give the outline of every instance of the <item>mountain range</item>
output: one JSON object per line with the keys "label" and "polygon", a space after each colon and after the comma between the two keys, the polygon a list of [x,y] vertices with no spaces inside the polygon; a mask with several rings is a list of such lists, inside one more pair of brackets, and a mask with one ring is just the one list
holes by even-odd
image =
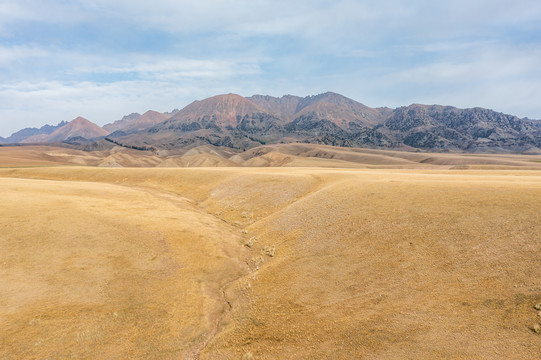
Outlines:
{"label": "mountain range", "polygon": [[43,134],[50,134],[59,128],[67,124],[66,120],[61,122],[57,126],[50,125],[45,125],[40,128],[25,128],[14,133],[6,139],[0,137],[0,142],[7,143],[18,143],[32,136]]}
{"label": "mountain range", "polygon": [[162,113],[150,110],[143,114],[133,113],[101,128],[83,118],[78,118],[68,123],[61,123],[57,126],[45,126],[40,129],[22,129],[2,142],[46,143],[90,139],[134,148],[169,149],[192,147],[209,144],[243,150],[264,144],[300,142],[352,147],[388,148],[410,150],[485,152],[539,152],[541,148],[541,121],[524,119],[482,108],[459,109],[449,106],[415,104],[394,109],[385,107],[372,108],[336,93],[328,92],[320,95],[303,97],[288,95],[277,97],[258,95],[244,97],[234,94],[218,95],[199,101],[195,101],[179,111]]}
{"label": "mountain range", "polygon": [[86,119],[81,117],[76,118],[65,125],[57,129],[50,134],[41,134],[32,136],[20,142],[23,143],[48,143],[59,142],[75,138],[92,139],[108,135],[110,133],[102,128]]}
{"label": "mountain range", "polygon": [[125,116],[120,121],[116,121],[112,124],[106,124],[103,128],[110,133],[117,131],[128,132],[133,132],[145,130],[145,129],[164,121],[170,118],[171,115],[151,110],[149,110],[142,115],[135,113]]}

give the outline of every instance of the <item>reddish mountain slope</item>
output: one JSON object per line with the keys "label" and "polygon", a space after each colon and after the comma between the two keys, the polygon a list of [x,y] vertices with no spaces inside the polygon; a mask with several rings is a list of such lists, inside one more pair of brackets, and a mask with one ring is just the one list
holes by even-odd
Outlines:
{"label": "reddish mountain slope", "polygon": [[328,92],[323,94],[301,98],[296,96],[287,95],[279,98],[268,96],[256,95],[248,98],[266,110],[273,115],[291,121],[302,116],[310,116],[315,118],[328,120],[343,128],[347,128],[350,122],[364,126],[372,127],[381,122],[390,114],[391,109],[379,109],[371,108],[353,100],[336,93]]}
{"label": "reddish mountain slope", "polygon": [[162,122],[170,118],[170,115],[150,110],[142,115],[136,119],[128,126],[122,130],[126,132],[139,131],[157,124]]}
{"label": "reddish mountain slope", "polygon": [[103,126],[104,127],[102,128],[111,133],[126,128],[132,124],[137,118],[141,117],[141,114],[137,113],[132,113],[130,114],[125,116],[120,120],[115,121],[112,123],[107,124]]}
{"label": "reddish mountain slope", "polygon": [[75,137],[82,137],[87,139],[91,139],[107,135],[110,133],[97,125],[82,117],[78,117],[55,131],[48,135],[41,135],[33,136],[25,140],[24,143],[45,142],[57,142],[66,140]]}
{"label": "reddish mountain slope", "polygon": [[385,112],[384,109],[379,109],[371,108],[353,100],[335,93],[329,92],[315,96],[310,96],[305,98],[299,103],[298,110],[294,117],[312,114],[322,119],[326,119],[342,127],[347,127],[349,122],[356,123],[360,125],[371,127],[383,121]]}
{"label": "reddish mountain slope", "polygon": [[132,132],[143,130],[150,127],[169,119],[171,115],[158,112],[156,111],[150,110],[141,115],[135,113],[125,116],[122,120],[116,121],[114,123],[105,125],[103,128],[110,132],[119,131],[119,130],[127,133]]}
{"label": "reddish mountain slope", "polygon": [[241,96],[234,94],[228,94],[226,95],[220,95],[205,99],[206,100],[196,101],[187,106],[171,118],[169,122],[181,123],[188,124],[194,122],[200,122],[203,117],[207,117],[211,121],[214,119],[215,124],[219,127],[224,128],[228,126],[237,127],[237,116],[242,117],[256,113],[268,113],[264,109],[257,105],[253,102]]}
{"label": "reddish mountain slope", "polygon": [[297,113],[299,104],[303,99],[303,98],[297,96],[289,95],[285,95],[279,98],[266,95],[256,95],[246,98],[248,99],[264,109],[272,115],[285,120],[289,122],[290,121],[294,120],[294,115]]}

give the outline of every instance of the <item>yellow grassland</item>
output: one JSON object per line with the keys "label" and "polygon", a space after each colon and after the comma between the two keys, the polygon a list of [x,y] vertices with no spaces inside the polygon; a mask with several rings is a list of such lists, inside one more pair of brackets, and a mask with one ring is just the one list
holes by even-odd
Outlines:
{"label": "yellow grassland", "polygon": [[298,167],[148,168],[67,167],[0,168],[0,359],[450,359],[538,359],[541,337],[530,329],[541,320],[533,306],[541,300],[541,172],[532,170],[370,169]]}

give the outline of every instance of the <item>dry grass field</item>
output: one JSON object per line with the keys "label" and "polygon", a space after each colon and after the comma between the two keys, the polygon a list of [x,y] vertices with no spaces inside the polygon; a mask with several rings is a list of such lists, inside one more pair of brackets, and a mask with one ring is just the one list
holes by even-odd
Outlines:
{"label": "dry grass field", "polygon": [[[202,168],[106,168],[73,166],[73,156],[98,156],[81,153],[66,155],[65,167],[53,166],[61,151],[52,149],[35,164],[36,155],[19,153],[20,162],[0,151],[0,179],[0,359],[477,359],[535,359],[540,357],[541,336],[532,330],[541,319],[534,306],[541,301],[541,172],[535,170],[540,157],[492,155],[475,156],[364,151],[341,153],[342,149],[317,147],[308,151],[326,151],[303,162],[302,151],[290,148],[249,155],[233,155],[227,160],[237,163],[266,156],[297,167],[238,167]],[[330,167],[307,167],[319,162]]]}

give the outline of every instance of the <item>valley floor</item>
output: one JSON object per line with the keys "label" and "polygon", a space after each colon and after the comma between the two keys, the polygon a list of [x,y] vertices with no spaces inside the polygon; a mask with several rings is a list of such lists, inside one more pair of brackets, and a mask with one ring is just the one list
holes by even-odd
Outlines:
{"label": "valley floor", "polygon": [[533,359],[539,357],[540,336],[531,330],[541,320],[533,306],[541,301],[541,172],[531,170],[368,169],[226,167],[222,168],[112,168],[72,167],[0,168],[0,359],[129,359]]}

